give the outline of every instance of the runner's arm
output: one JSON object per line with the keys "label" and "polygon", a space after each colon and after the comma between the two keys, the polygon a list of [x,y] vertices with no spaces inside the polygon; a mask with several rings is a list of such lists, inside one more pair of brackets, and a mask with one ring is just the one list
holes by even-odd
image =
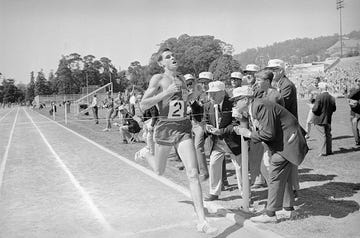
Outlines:
{"label": "runner's arm", "polygon": [[140,103],[140,108],[143,112],[144,111],[150,108],[166,98],[174,94],[177,90],[175,84],[170,85],[167,89],[162,91],[158,93],[161,87],[161,85],[162,75],[158,74],[156,74],[150,80],[148,89],[146,90],[142,99]]}

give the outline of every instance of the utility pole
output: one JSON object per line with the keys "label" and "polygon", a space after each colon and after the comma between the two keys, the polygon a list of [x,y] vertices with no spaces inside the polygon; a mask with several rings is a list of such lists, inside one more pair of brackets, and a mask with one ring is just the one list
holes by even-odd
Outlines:
{"label": "utility pole", "polygon": [[344,8],[344,0],[336,0],[336,7],[338,11],[339,9],[340,19],[340,58],[342,58],[343,54],[343,46],[342,29],[342,10],[340,9]]}

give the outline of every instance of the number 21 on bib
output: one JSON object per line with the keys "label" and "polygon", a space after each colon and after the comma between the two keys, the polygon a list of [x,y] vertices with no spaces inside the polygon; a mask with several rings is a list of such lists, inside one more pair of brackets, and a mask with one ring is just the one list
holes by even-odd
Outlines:
{"label": "number 21 on bib", "polygon": [[169,109],[168,118],[171,119],[179,119],[184,118],[185,112],[185,104],[183,100],[173,100],[169,102]]}

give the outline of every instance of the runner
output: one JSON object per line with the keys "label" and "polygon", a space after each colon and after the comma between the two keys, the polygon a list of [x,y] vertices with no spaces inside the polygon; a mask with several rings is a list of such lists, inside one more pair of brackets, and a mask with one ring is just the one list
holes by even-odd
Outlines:
{"label": "runner", "polygon": [[[155,126],[154,134],[155,146],[155,154],[153,155],[146,149],[144,148],[135,154],[135,161],[145,158],[154,171],[154,172],[161,176],[164,173],[168,156],[171,149],[174,145],[185,167],[187,176],[189,181],[190,190],[194,205],[198,218],[197,231],[209,234],[217,233],[217,229],[213,227],[206,221],[203,203],[201,186],[199,180],[198,168],[195,150],[191,134],[192,125],[190,120],[186,116],[187,100],[190,100],[184,79],[177,71],[177,63],[172,52],[168,49],[165,49],[160,52],[158,59],[158,64],[164,69],[164,73],[154,75],[150,80],[148,89],[145,92],[142,100],[139,105],[143,111],[158,103],[159,108],[159,120]],[[196,97],[196,91],[190,97]]]}

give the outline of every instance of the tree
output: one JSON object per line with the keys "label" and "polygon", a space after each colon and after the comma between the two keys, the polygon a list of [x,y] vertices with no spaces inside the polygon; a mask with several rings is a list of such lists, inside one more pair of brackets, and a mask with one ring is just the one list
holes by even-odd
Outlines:
{"label": "tree", "polygon": [[[222,41],[217,39],[213,36],[191,36],[184,34],[176,38],[170,38],[160,44],[159,52],[165,48],[169,48],[174,54],[178,62],[178,71],[183,74],[191,73],[196,76],[203,71],[208,71],[210,65],[214,60],[223,55],[224,47],[229,47],[230,45]],[[151,58],[149,70],[150,75],[154,72],[160,71],[159,67],[156,61],[158,54],[154,53]]]}
{"label": "tree", "polygon": [[214,80],[219,80],[224,82],[228,84],[230,84],[230,77],[231,73],[237,71],[241,71],[241,66],[239,62],[233,59],[234,58],[230,55],[224,54],[226,55],[221,56],[217,59],[212,62],[209,68],[209,71],[213,72],[214,76]]}
{"label": "tree", "polygon": [[72,73],[69,66],[69,63],[65,56],[64,56],[60,59],[58,68],[55,74],[56,74],[56,84],[57,92],[60,94],[69,94],[73,93],[74,90],[73,89],[74,85],[73,84]]}
{"label": "tree", "polygon": [[26,101],[28,101],[32,102],[34,100],[35,94],[35,82],[34,73],[33,70],[30,74],[30,81],[28,85],[27,86],[25,98]]}
{"label": "tree", "polygon": [[2,98],[3,103],[13,103],[17,101],[16,95],[17,89],[15,85],[15,80],[13,79],[3,79],[2,85],[3,87],[3,100]]}
{"label": "tree", "polygon": [[35,95],[49,95],[51,94],[51,90],[47,81],[42,70],[41,70],[38,74],[35,81]]}
{"label": "tree", "polygon": [[[99,81],[100,75],[99,70],[96,66],[95,61],[95,56],[91,55],[87,55],[83,57],[84,67],[84,72],[86,75],[88,82],[89,85],[99,85],[100,83],[100,79]],[[100,68],[100,65],[99,66]]]}
{"label": "tree", "polygon": [[23,102],[25,101],[26,89],[26,85],[21,83],[20,83],[16,85],[16,89],[15,96],[16,100],[18,103]]}
{"label": "tree", "polygon": [[148,74],[148,66],[141,66],[140,62],[138,61],[133,61],[128,68],[128,73],[129,81],[130,85],[136,85],[143,90],[145,90],[147,87],[147,82],[149,77],[151,77]]}

